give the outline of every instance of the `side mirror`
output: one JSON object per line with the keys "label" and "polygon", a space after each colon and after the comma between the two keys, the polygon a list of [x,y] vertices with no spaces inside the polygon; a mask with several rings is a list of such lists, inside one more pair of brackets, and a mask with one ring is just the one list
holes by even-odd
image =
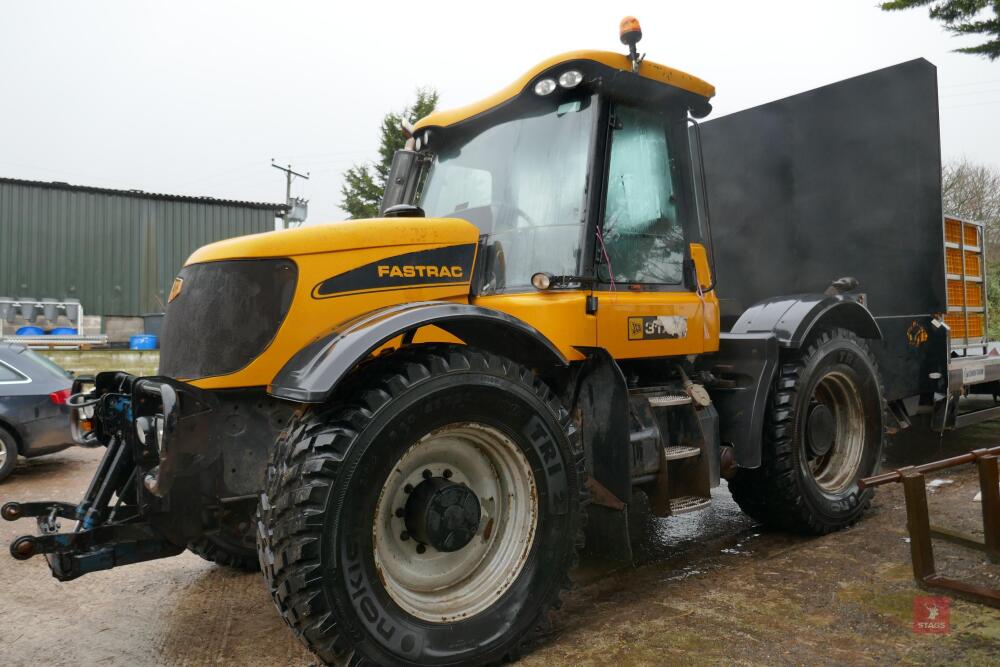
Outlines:
{"label": "side mirror", "polygon": [[715,287],[714,279],[712,275],[706,247],[699,243],[691,243],[689,249],[691,258],[694,265],[697,282],[702,291],[707,292],[713,290]]}

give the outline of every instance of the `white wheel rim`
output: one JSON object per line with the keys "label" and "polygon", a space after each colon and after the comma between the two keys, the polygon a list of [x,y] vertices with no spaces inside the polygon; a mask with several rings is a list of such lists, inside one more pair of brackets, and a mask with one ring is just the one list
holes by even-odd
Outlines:
{"label": "white wheel rim", "polygon": [[6,443],[1,437],[0,439],[0,468],[4,467],[8,455]]}
{"label": "white wheel rim", "polygon": [[840,493],[854,483],[862,461],[867,435],[864,409],[857,386],[847,375],[833,371],[821,379],[814,391],[814,397],[830,409],[835,421],[836,435],[834,443],[829,452],[822,456],[813,458],[808,461],[809,468],[818,486],[827,493]]}
{"label": "white wheel rim", "polygon": [[[468,422],[449,425],[427,434],[404,453],[383,485],[376,508],[373,534],[375,563],[388,594],[406,612],[425,621],[446,623],[471,617],[485,610],[507,591],[521,573],[534,539],[538,513],[538,498],[532,469],[519,447],[499,430],[482,424]],[[423,481],[425,469],[436,477],[446,477],[452,482],[468,486],[478,497],[481,510],[478,531],[469,543],[457,551],[443,553],[427,545],[423,553],[418,553],[418,543],[414,538],[402,539],[407,525],[395,512],[406,505],[408,484],[412,489]]]}

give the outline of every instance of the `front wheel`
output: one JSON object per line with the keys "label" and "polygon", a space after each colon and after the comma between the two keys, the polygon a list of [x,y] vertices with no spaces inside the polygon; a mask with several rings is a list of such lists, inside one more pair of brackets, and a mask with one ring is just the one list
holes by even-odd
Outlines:
{"label": "front wheel", "polygon": [[258,547],[265,576],[277,607],[298,637],[325,662],[359,664],[484,664],[510,658],[539,633],[566,584],[580,544],[582,452],[569,416],[550,389],[530,371],[504,358],[458,346],[433,345],[406,350],[364,366],[341,395],[360,398],[354,403],[327,405],[302,412],[279,441],[259,508]]}
{"label": "front wheel", "polygon": [[783,358],[769,398],[763,441],[762,464],[758,469],[740,469],[729,484],[734,499],[746,513],[770,526],[803,533],[822,534],[850,525],[858,519],[870,502],[872,489],[860,490],[858,480],[877,473],[884,439],[884,399],[877,366],[866,343],[848,330],[836,328],[821,332],[806,347]]}

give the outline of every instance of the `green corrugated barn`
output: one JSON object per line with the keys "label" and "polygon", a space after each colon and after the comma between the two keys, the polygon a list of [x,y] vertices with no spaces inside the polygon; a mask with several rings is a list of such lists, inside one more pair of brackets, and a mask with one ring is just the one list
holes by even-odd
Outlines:
{"label": "green corrugated barn", "polygon": [[286,209],[284,204],[259,203],[119,190],[45,182],[0,178],[0,297],[79,298],[87,315],[131,316],[162,311],[171,282],[190,252],[205,244],[227,238],[274,230],[276,217]]}

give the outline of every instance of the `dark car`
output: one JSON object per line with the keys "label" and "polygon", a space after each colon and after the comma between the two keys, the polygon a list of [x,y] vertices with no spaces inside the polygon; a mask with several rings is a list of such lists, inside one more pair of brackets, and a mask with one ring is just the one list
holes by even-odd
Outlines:
{"label": "dark car", "polygon": [[18,455],[33,457],[55,452],[73,445],[66,402],[70,395],[72,380],[69,373],[47,358],[17,343],[0,343],[0,482],[14,470]]}

